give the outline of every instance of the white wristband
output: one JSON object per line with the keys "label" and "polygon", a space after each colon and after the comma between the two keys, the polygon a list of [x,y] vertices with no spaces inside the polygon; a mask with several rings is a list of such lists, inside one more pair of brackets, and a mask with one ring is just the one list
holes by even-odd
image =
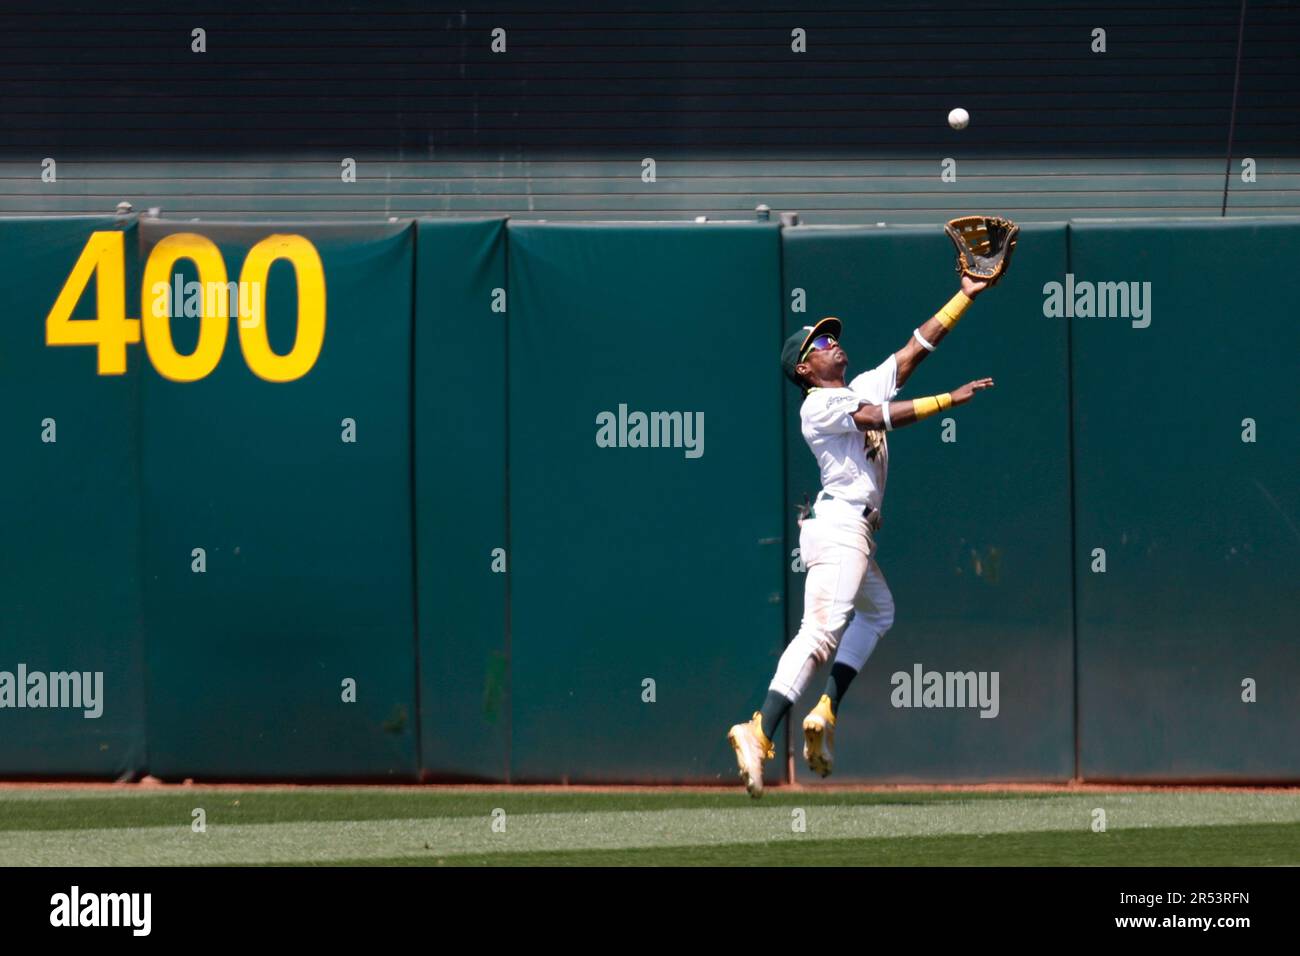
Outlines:
{"label": "white wristband", "polygon": [[892,430],[892,424],[889,409],[889,402],[885,401],[881,405],[883,419],[886,431]]}
{"label": "white wristband", "polygon": [[919,328],[914,330],[913,335],[920,345],[928,351],[932,353],[935,349],[935,346],[926,340],[921,334]]}

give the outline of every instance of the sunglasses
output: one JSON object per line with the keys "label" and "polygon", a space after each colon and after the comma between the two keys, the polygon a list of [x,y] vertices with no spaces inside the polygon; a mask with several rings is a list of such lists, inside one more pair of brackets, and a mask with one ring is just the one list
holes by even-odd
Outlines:
{"label": "sunglasses", "polygon": [[805,349],[800,358],[800,362],[804,361],[812,351],[828,349],[838,344],[837,340],[834,336],[827,334],[823,334],[813,338]]}

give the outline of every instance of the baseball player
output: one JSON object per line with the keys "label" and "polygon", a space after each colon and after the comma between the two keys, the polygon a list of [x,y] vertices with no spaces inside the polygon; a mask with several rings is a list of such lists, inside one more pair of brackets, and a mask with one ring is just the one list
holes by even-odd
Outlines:
{"label": "baseball player", "polygon": [[977,295],[991,283],[962,274],[961,291],[913,333],[907,343],[876,367],[845,382],[848,358],[839,341],[843,325],[837,318],[826,318],[791,335],[782,347],[782,371],[806,395],[800,410],[802,434],[820,467],[822,490],[800,524],[800,550],[807,571],[804,614],[799,631],[780,658],[764,702],[750,722],[733,725],[728,734],[745,785],[752,798],[762,796],[763,761],[774,756],[773,742],[779,725],[812,678],[817,667],[836,653],[824,694],[803,722],[804,757],[812,771],[824,777],[831,774],[833,734],[837,710],[845,691],[894,621],[894,603],[875,556],[874,536],[880,525],[888,463],[887,433],[971,400],[977,392],[994,387],[992,378],[980,378],[950,392],[913,400],[892,400],[917,367],[947,335]]}

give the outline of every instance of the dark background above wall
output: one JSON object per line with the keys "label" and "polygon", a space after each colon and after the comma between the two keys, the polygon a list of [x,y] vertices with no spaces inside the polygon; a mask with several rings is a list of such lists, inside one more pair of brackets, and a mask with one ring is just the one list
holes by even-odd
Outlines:
{"label": "dark background above wall", "polygon": [[[231,2],[220,9],[132,0],[114,5],[66,4],[0,15],[0,214],[107,214],[122,200],[178,217],[510,216],[519,220],[749,218],[758,204],[800,212],[804,223],[934,223],[977,207],[1026,221],[1088,216],[1240,215],[1294,213],[1300,208],[1300,12],[1294,3],[1226,0],[1132,4],[1114,0],[1073,8],[1042,1],[824,3],[804,12],[778,0],[712,5],[566,4],[558,11],[526,12],[508,0],[440,8],[398,0],[381,5]],[[972,126],[957,133],[944,120],[958,104],[972,112]],[[342,182],[339,163],[347,156],[358,162],[356,183]],[[40,180],[43,159],[58,161],[58,182]],[[191,52],[192,29],[206,30],[206,53]],[[506,51],[491,52],[492,29],[506,30]],[[1258,169],[1256,182],[1242,182],[1241,163],[1250,158]],[[806,30],[807,52],[791,52],[794,29]],[[956,161],[956,182],[939,178],[946,157]],[[1092,52],[1094,29],[1106,30],[1106,52]],[[641,180],[645,158],[656,160],[656,182]]]}

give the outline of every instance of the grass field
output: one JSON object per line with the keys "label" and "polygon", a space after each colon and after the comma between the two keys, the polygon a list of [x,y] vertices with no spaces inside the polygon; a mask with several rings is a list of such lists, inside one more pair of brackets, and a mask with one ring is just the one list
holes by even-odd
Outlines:
{"label": "grass field", "polygon": [[[1300,865],[1300,795],[1297,791],[1011,792],[996,791],[772,792],[756,803],[737,791],[656,790],[573,792],[547,790],[348,787],[254,788],[69,788],[0,787],[0,865],[609,865],[1178,865]],[[1106,810],[1106,832],[1092,830],[1095,808]],[[195,809],[204,810],[206,833],[192,830]]]}

